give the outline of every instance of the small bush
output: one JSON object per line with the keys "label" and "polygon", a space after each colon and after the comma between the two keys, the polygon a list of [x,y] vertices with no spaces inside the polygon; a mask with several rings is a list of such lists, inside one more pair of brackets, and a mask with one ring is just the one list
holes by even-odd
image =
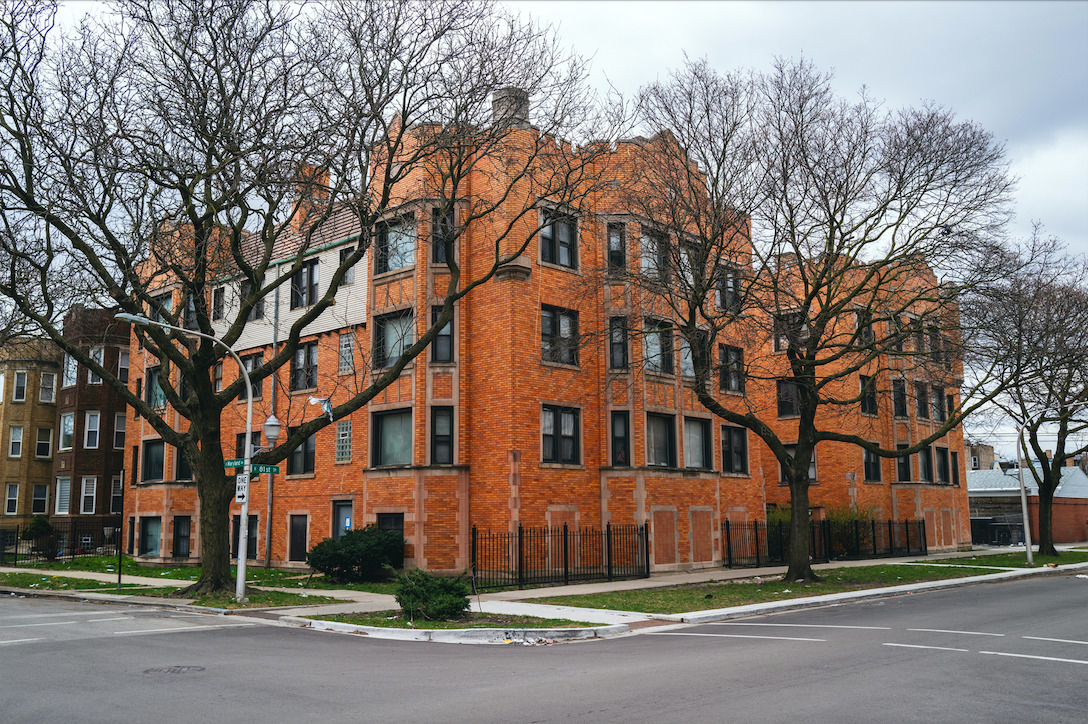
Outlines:
{"label": "small bush", "polygon": [[328,538],[315,545],[307,554],[307,563],[332,581],[342,583],[377,581],[386,578],[388,568],[402,568],[405,540],[397,531],[379,529],[373,524],[360,529],[348,531],[337,539]]}
{"label": "small bush", "polygon": [[875,506],[860,507],[855,504],[845,506],[828,508],[825,513],[825,519],[829,521],[833,524],[844,523],[852,523],[854,520],[867,522],[875,518]]}
{"label": "small bush", "polygon": [[45,515],[40,514],[33,516],[30,522],[22,532],[20,538],[31,541],[50,536],[54,533],[54,528]]}
{"label": "small bush", "polygon": [[396,574],[396,590],[395,597],[404,614],[411,619],[420,618],[431,620],[449,620],[461,617],[469,607],[470,584],[463,573],[455,578],[438,576],[419,569],[413,569],[402,574]]}

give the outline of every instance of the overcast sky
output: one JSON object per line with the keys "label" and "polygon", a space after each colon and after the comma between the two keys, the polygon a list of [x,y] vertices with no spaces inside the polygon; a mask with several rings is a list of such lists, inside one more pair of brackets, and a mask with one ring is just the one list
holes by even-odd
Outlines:
{"label": "overcast sky", "polygon": [[740,67],[769,70],[775,56],[810,59],[819,69],[835,71],[837,91],[851,98],[862,85],[893,109],[932,100],[983,126],[1005,145],[1013,174],[1019,178],[1014,235],[1026,236],[1033,220],[1043,221],[1048,232],[1065,240],[1076,253],[1088,255],[1088,2],[725,2],[588,2],[527,0],[505,4],[558,28],[562,42],[585,56],[592,56],[596,82],[604,89],[608,82],[628,97],[647,82],[682,64],[685,53],[692,58],[705,57],[722,71]]}

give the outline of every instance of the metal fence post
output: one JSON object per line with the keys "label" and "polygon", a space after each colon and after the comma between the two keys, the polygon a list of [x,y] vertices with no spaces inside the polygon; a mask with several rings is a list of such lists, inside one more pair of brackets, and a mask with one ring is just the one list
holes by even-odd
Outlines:
{"label": "metal fence post", "polygon": [[922,555],[928,555],[928,541],[926,533],[926,525],[924,517],[920,521],[921,532],[920,541],[920,551]]}
{"label": "metal fence post", "polygon": [[909,520],[905,520],[904,524],[904,528],[906,541],[906,555],[910,556],[910,529]]}
{"label": "metal fence post", "polygon": [[569,545],[568,524],[564,521],[562,532],[563,561],[564,573],[564,585],[569,585]]}
{"label": "metal fence post", "polygon": [[517,583],[519,588],[524,588],[524,543],[523,526],[519,521],[517,532]]}
{"label": "metal fence post", "polygon": [[650,525],[648,522],[642,525],[642,541],[644,564],[644,577],[650,577],[649,539]]}
{"label": "metal fence post", "polygon": [[[760,554],[760,550],[759,533],[760,525],[758,521],[755,522],[754,529],[756,560],[756,567],[761,567]],[[766,537],[769,550],[770,548],[770,527],[767,525],[766,532]]]}
{"label": "metal fence post", "polygon": [[613,581],[613,566],[612,543],[612,534],[610,521],[605,526],[605,553],[606,559],[607,581]]}
{"label": "metal fence post", "polygon": [[875,519],[871,519],[871,531],[872,543],[873,555],[875,558],[878,554],[876,534],[876,523]]}
{"label": "metal fence post", "polygon": [[725,530],[727,557],[727,567],[732,568],[732,555],[731,536],[730,523],[728,518],[726,518],[724,526]]}

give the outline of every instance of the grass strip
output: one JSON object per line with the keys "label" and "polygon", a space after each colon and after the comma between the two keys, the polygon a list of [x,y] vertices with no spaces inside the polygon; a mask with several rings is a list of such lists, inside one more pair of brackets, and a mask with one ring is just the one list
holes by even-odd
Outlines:
{"label": "grass strip", "polygon": [[[5,585],[17,588],[44,590],[100,591],[101,590],[116,589],[116,582],[96,581],[92,579],[75,578],[51,575],[46,576],[36,573],[6,573],[0,573],[0,585]],[[136,584],[123,584],[123,589],[137,588]]]}
{"label": "grass strip", "polygon": [[448,621],[433,621],[418,619],[411,621],[402,617],[400,610],[390,610],[377,612],[353,614],[342,614],[306,617],[316,620],[330,621],[367,626],[404,629],[443,629],[488,628],[546,629],[569,628],[583,628],[601,625],[564,619],[540,618],[531,616],[467,612],[462,618]]}
{"label": "grass strip", "polygon": [[[923,559],[917,562],[939,565],[975,565],[1011,568],[1015,567],[1028,568],[1025,551],[1004,553],[975,555],[967,557],[961,557],[935,560]],[[1079,563],[1088,562],[1088,551],[1072,550],[1063,552],[1058,556],[1042,556],[1037,553],[1033,553],[1034,567],[1041,567],[1054,562],[1057,566]]]}

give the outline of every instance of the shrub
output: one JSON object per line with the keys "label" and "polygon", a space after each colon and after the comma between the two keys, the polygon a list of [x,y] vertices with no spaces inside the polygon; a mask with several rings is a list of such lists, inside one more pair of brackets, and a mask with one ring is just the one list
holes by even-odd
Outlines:
{"label": "shrub", "polygon": [[395,597],[404,614],[411,619],[420,618],[431,620],[446,620],[459,618],[469,607],[470,584],[463,573],[454,578],[435,575],[419,569],[413,569],[402,574],[396,574],[396,588]]}
{"label": "shrub", "polygon": [[383,530],[372,524],[360,529],[348,531],[336,539],[327,538],[316,545],[307,553],[307,563],[314,569],[322,573],[332,581],[344,583],[382,580],[387,577],[386,568],[402,568],[405,540],[397,531]]}

